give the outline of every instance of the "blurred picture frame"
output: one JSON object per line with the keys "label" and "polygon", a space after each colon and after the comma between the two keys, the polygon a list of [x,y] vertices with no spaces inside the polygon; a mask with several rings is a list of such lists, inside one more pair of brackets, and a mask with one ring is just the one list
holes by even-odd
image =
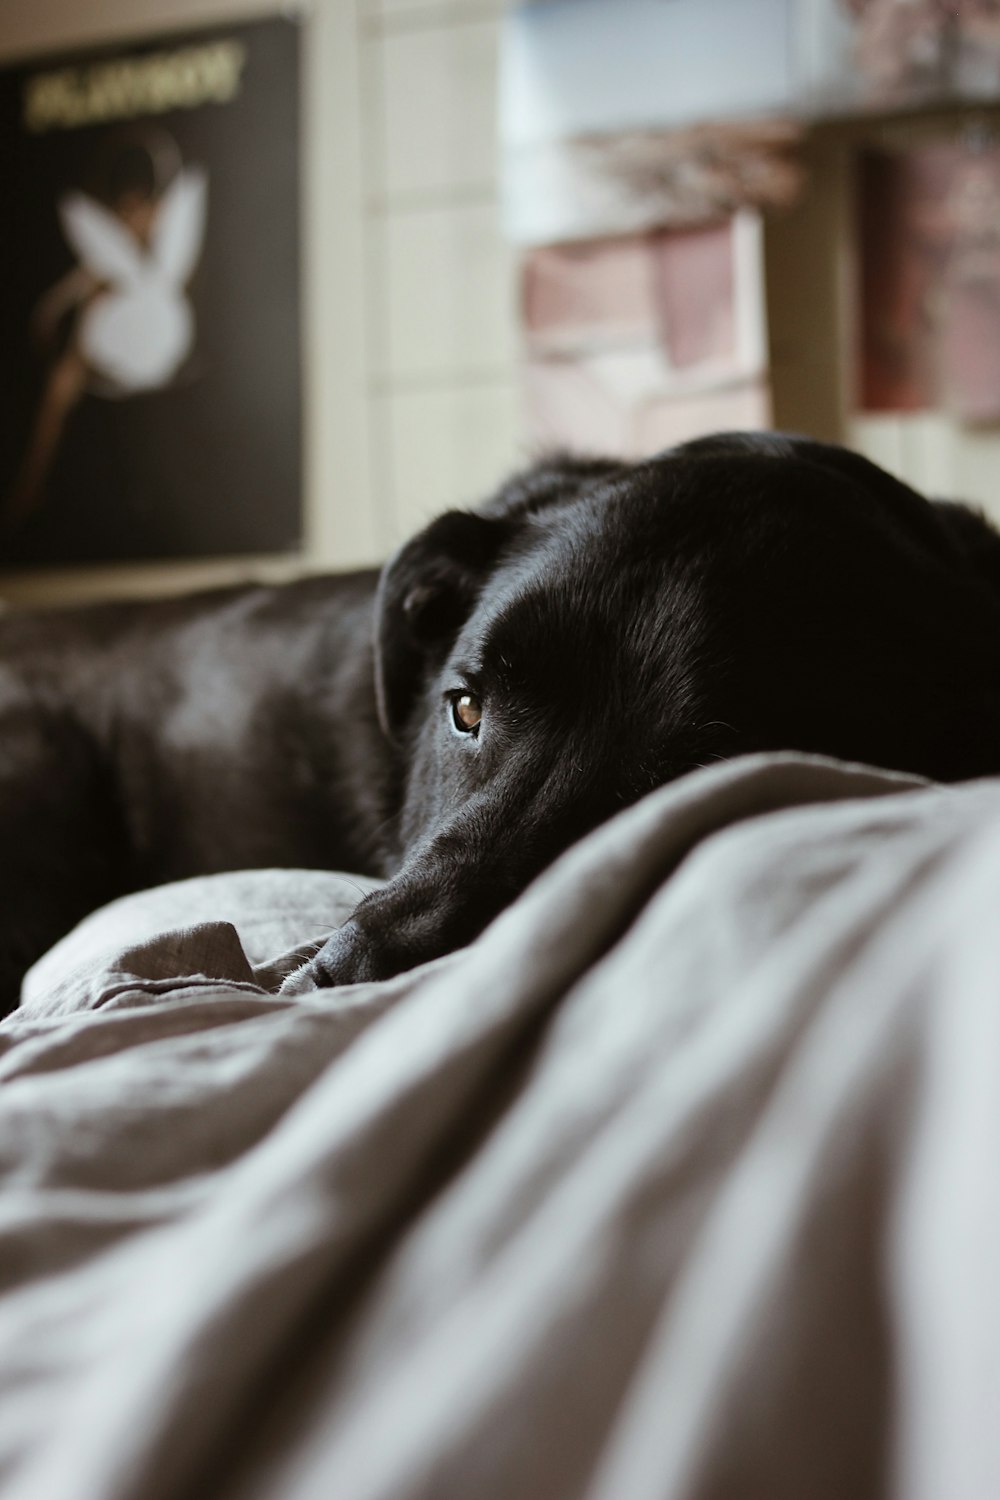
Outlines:
{"label": "blurred picture frame", "polygon": [[0,240],[0,392],[6,419],[0,427],[0,569],[289,553],[302,546],[302,411],[300,241],[300,22],[277,16],[138,40],[20,64],[0,70],[0,192],[7,207],[8,231]]}

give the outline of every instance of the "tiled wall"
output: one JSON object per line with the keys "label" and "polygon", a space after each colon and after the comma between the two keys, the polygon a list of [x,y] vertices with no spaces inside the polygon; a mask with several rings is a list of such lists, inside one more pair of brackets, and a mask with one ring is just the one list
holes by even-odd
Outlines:
{"label": "tiled wall", "polygon": [[521,457],[517,384],[514,260],[499,231],[496,174],[496,93],[501,0],[367,0],[362,9],[362,114],[371,411],[372,479],[375,503],[389,540],[399,540],[446,504],[469,502],[484,493]]}

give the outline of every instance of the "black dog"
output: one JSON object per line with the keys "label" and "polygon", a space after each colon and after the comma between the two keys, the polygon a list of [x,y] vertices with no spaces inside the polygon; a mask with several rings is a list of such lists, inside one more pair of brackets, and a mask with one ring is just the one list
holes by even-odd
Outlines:
{"label": "black dog", "polygon": [[817,751],[952,781],[1000,771],[1000,537],[965,507],[930,503],[856,455],[797,438],[731,435],[691,443],[642,464],[555,458],[517,477],[477,512],[448,512],[405,546],[382,572],[308,579],[283,587],[250,586],[174,601],[7,615],[0,624],[0,1009],[13,1007],[22,970],[85,912],[121,892],[193,873],[260,865],[318,866],[392,875],[389,886],[365,899],[312,964],[321,984],[383,978],[467,942],[559,852],[621,807],[691,768],[748,751],[777,748]]}

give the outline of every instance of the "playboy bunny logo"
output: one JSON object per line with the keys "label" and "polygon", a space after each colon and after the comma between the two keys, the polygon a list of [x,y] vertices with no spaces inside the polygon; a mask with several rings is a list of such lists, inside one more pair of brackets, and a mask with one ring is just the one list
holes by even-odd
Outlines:
{"label": "playboy bunny logo", "polygon": [[203,247],[207,204],[207,175],[201,167],[182,165],[178,146],[166,132],[145,130],[114,139],[98,173],[99,195],[72,190],[56,206],[65,239],[79,263],[44,294],[32,319],[37,343],[53,350],[30,437],[16,481],[0,513],[1,522],[14,528],[41,504],[44,486],[71,412],[86,393],[120,399],[163,388],[175,378],[193,349],[196,323],[186,289]]}
{"label": "playboy bunny logo", "polygon": [[105,385],[105,394],[127,395],[163,386],[173,377],[192,349],[195,319],[184,291],[200,253],[204,232],[207,190],[206,173],[197,167],[182,168],[159,200],[125,199],[114,213],[80,192],[70,194],[59,203],[59,214],[65,237],[78,256],[82,267],[100,287],[82,310],[76,338],[79,353],[93,375]]}

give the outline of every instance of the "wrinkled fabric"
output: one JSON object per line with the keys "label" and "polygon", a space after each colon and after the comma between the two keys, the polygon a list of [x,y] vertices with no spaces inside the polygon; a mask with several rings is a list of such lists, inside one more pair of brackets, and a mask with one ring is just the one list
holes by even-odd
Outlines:
{"label": "wrinkled fabric", "polygon": [[29,976],[24,1007],[0,1025],[0,1490],[5,1500],[197,1500],[452,1500],[786,1500],[997,1499],[1000,1445],[993,1409],[1000,1384],[1000,1199],[995,1162],[1000,1119],[1000,781],[947,789],[818,759],[768,755],[716,766],[659,791],[572,849],[470,948],[384,983],[282,997],[279,982],[356,900],[336,875],[264,871],[155,891],[92,917]]}

